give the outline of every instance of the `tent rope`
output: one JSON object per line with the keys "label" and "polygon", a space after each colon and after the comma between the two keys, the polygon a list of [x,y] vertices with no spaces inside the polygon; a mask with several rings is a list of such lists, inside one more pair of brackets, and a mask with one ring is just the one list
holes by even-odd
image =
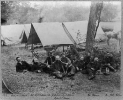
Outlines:
{"label": "tent rope", "polygon": [[74,46],[70,48],[72,49],[73,49],[73,50],[76,54],[76,55],[78,58],[79,60],[80,58],[79,52],[78,52],[76,47],[77,43],[76,42],[71,35],[63,23],[62,24],[62,25],[66,33],[71,40],[74,44]]}
{"label": "tent rope", "polygon": [[66,33],[72,42],[76,45],[77,43],[76,42],[71,35],[64,24],[63,22],[62,24],[63,28]]}

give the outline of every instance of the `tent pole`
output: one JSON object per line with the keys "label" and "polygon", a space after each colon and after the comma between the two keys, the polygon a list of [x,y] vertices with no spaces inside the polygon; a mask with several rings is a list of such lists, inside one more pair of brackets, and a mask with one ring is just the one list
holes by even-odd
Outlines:
{"label": "tent pole", "polygon": [[[33,36],[32,38],[32,58],[33,56]],[[31,29],[32,27],[32,22],[31,24]]]}
{"label": "tent pole", "polygon": [[64,51],[64,44],[63,46],[63,53]]}
{"label": "tent pole", "polygon": [[25,44],[25,50],[26,48],[26,42]]}
{"label": "tent pole", "polygon": [[25,49],[28,49],[28,45],[29,44],[25,43]]}
{"label": "tent pole", "polygon": [[32,44],[32,48],[31,46],[32,52],[32,58],[33,56],[33,42]]}
{"label": "tent pole", "polygon": [[26,47],[28,50],[28,43],[26,43]]}

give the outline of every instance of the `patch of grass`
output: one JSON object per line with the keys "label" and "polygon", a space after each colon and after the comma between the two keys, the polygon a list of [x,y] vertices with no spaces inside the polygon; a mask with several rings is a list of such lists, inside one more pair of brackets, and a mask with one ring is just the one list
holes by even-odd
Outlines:
{"label": "patch of grass", "polygon": [[[54,94],[58,95],[69,94],[73,95],[78,94],[92,93],[96,93],[100,94],[120,92],[120,72],[115,73],[111,73],[111,75],[107,76],[99,75],[98,74],[94,80],[88,80],[88,79],[87,75],[83,75],[82,73],[78,73],[74,76],[75,80],[71,80],[70,78],[65,78],[63,81],[59,79],[55,79],[51,76],[42,72],[42,73],[29,72],[23,73],[18,73],[15,71],[16,59],[15,61],[16,56],[21,56],[23,60],[25,60],[30,63],[31,63],[32,60],[31,53],[29,50],[22,49],[18,49],[18,47],[14,47],[8,46],[10,47],[5,47],[1,48],[2,67],[2,77],[4,81],[5,81],[7,85],[12,91],[16,93],[27,94],[35,93],[36,94],[46,94],[44,95],[50,94],[50,95]],[[46,52],[39,50],[38,51],[41,56],[41,61],[44,61],[46,57]]]}

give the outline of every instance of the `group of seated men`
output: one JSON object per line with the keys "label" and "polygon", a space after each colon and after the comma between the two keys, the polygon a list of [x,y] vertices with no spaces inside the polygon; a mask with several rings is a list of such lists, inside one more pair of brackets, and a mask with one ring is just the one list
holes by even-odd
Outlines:
{"label": "group of seated men", "polygon": [[106,57],[104,58],[103,65],[101,65],[102,63],[102,61],[97,57],[92,56],[90,53],[88,53],[84,56],[80,56],[82,57],[79,59],[71,59],[69,55],[63,52],[62,55],[59,56],[59,55],[54,56],[51,51],[50,53],[49,51],[48,56],[44,62],[43,63],[38,61],[38,59],[34,58],[32,62],[34,63],[32,64],[28,64],[26,61],[22,61],[20,57],[18,57],[16,58],[17,62],[16,69],[17,72],[30,71],[45,72],[50,74],[48,75],[52,75],[58,78],[62,79],[67,76],[71,78],[72,79],[76,72],[80,71],[81,72],[83,73],[81,74],[87,74],[89,80],[95,78],[95,76],[98,70],[105,70],[103,71],[104,75],[108,75],[110,70],[115,72],[116,71],[112,66],[111,61],[112,63],[112,56],[108,53]]}
{"label": "group of seated men", "polygon": [[75,68],[73,67],[75,66],[72,66],[70,59],[65,56],[65,53],[62,54],[62,57],[61,57],[57,55],[58,56],[53,56],[51,52],[50,53],[49,51],[48,56],[44,62],[44,63],[38,61],[38,59],[34,57],[35,58],[31,61],[33,62],[32,64],[28,64],[26,61],[22,61],[20,57],[16,57],[17,62],[16,67],[16,72],[24,72],[28,70],[29,71],[34,71],[41,72],[41,71],[51,74],[49,75],[53,75],[57,77],[57,78],[61,78],[61,79],[66,75],[70,76],[74,75]]}

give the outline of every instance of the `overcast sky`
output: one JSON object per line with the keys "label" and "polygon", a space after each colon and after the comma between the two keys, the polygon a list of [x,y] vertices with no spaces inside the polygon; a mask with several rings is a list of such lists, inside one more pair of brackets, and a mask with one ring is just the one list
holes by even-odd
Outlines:
{"label": "overcast sky", "polygon": [[[67,4],[68,5],[81,6],[90,6],[91,5],[91,1],[30,1],[31,6],[34,6],[35,4],[41,6],[39,5],[44,6],[54,6],[57,7],[55,6],[59,7]],[[119,5],[121,4],[121,1],[111,1],[112,4]],[[108,0],[108,2],[109,2],[109,1]]]}

